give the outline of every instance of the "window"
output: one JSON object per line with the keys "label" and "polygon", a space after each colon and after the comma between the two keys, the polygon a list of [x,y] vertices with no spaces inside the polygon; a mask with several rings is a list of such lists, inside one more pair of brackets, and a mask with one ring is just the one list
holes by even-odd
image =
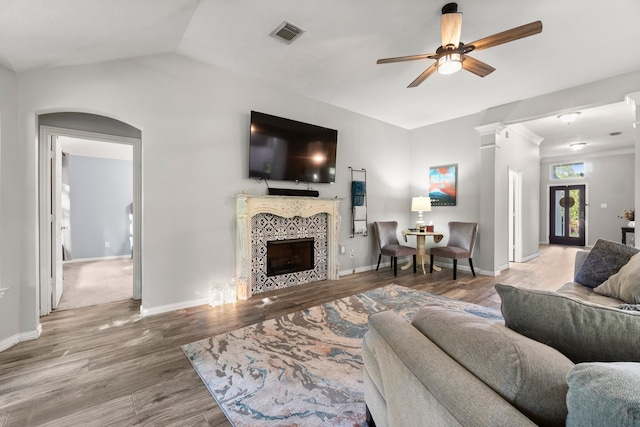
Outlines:
{"label": "window", "polygon": [[551,167],[551,173],[550,179],[553,180],[576,179],[581,179],[585,177],[584,169],[584,162],[576,163],[553,165]]}

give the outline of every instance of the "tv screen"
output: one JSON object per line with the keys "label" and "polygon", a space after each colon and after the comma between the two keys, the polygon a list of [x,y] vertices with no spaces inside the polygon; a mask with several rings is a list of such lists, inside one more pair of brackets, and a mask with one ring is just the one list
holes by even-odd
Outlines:
{"label": "tv screen", "polygon": [[277,180],[323,183],[335,183],[337,139],[337,130],[300,122],[263,113],[252,111],[251,118],[249,164],[249,177]]}

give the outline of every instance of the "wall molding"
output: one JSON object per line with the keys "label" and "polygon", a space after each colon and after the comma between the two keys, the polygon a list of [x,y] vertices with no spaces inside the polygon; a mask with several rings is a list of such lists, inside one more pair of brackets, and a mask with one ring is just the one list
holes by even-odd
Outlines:
{"label": "wall molding", "polygon": [[192,308],[198,306],[204,305],[208,305],[209,301],[208,297],[206,298],[197,299],[195,300],[185,301],[177,303],[159,306],[148,309],[146,309],[141,304],[140,310],[140,314],[144,317],[155,315],[162,314],[185,309]]}
{"label": "wall molding", "polygon": [[82,262],[101,261],[109,260],[122,259],[130,259],[132,255],[121,255],[117,256],[98,257],[90,258],[81,258],[69,260],[65,260],[62,264],[78,263]]}
{"label": "wall molding", "polygon": [[18,333],[1,340],[0,341],[0,352],[1,352],[17,344],[22,342],[34,340],[39,338],[42,332],[42,324],[38,323],[37,329],[33,331]]}

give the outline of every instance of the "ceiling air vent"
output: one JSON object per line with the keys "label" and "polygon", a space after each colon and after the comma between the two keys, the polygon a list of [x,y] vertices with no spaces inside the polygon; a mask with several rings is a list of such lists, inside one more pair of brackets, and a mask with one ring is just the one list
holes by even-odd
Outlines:
{"label": "ceiling air vent", "polygon": [[273,37],[278,40],[287,44],[290,44],[305,31],[290,23],[284,21],[274,29],[269,35]]}

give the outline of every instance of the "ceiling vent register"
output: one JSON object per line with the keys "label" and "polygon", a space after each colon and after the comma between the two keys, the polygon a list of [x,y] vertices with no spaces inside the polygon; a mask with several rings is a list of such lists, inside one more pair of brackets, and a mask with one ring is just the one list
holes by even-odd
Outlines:
{"label": "ceiling vent register", "polygon": [[297,38],[305,32],[298,27],[288,22],[284,21],[274,29],[270,34],[270,36],[284,43],[289,44],[293,42]]}

